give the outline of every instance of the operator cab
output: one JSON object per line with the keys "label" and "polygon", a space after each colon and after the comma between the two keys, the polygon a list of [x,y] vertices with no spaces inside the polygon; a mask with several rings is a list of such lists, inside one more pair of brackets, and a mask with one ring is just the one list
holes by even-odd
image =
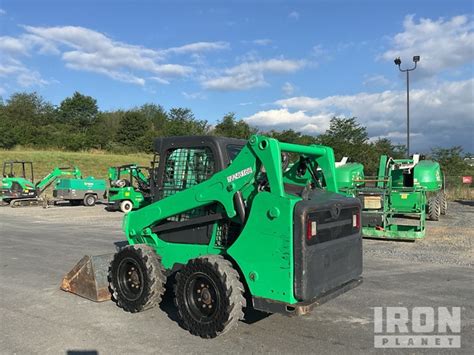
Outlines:
{"label": "operator cab", "polygon": [[238,154],[248,141],[245,140],[211,136],[184,136],[182,137],[167,137],[155,139],[154,144],[155,157],[152,166],[152,175],[150,181],[151,193],[153,201],[156,201],[198,184],[208,179],[214,174],[226,168]]}
{"label": "operator cab", "polygon": [[11,161],[7,161],[3,163],[3,170],[2,174],[4,178],[12,178],[14,177],[26,179],[34,183],[33,169],[33,165],[31,161],[25,161],[13,160]]}
{"label": "operator cab", "polygon": [[124,165],[115,167],[115,176],[109,175],[109,182],[111,187],[123,188],[124,187],[132,187],[137,190],[148,193],[150,189],[149,182],[150,168],[143,166],[139,166],[135,164],[128,164]]}

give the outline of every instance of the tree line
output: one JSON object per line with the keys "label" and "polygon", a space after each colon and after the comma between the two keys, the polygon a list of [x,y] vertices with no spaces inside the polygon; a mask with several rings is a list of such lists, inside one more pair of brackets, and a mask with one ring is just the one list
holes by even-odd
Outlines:
{"label": "tree line", "polygon": [[[389,139],[383,138],[371,142],[366,128],[358,123],[356,118],[333,118],[327,131],[317,137],[292,130],[262,132],[240,119],[232,112],[226,114],[213,127],[208,121],[197,119],[191,109],[178,107],[167,111],[160,105],[151,103],[127,110],[101,111],[93,97],[76,92],[72,96],[64,99],[58,106],[54,106],[36,93],[14,93],[6,101],[0,100],[0,149],[11,149],[18,146],[46,149],[50,148],[74,151],[82,151],[96,149],[119,153],[142,152],[151,152],[153,138],[164,136],[197,135],[215,135],[246,139],[253,134],[260,133],[273,137],[284,142],[300,144],[320,144],[332,147],[338,160],[347,155],[352,160],[364,164],[366,174],[375,174],[378,166],[379,155],[384,154],[397,158],[404,157],[405,146],[393,144]],[[472,168],[466,164],[461,146],[447,149],[436,148],[427,154],[440,162],[449,175],[459,175],[472,172]]]}

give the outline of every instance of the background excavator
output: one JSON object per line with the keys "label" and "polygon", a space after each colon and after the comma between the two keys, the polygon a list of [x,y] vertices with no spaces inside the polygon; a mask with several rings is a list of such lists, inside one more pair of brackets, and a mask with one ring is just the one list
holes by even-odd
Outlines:
{"label": "background excavator", "polygon": [[79,179],[82,177],[81,171],[76,167],[56,167],[51,172],[38,182],[34,182],[33,162],[29,161],[21,161],[15,160],[13,161],[7,161],[3,163],[2,180],[2,185],[0,191],[0,197],[3,202],[9,204],[14,207],[33,205],[37,205],[40,197],[49,186],[60,177],[65,176],[71,177]]}

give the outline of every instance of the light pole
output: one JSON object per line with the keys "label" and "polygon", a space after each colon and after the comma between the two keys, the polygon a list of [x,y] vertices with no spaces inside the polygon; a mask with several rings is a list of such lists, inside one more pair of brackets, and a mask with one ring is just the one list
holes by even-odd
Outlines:
{"label": "light pole", "polygon": [[407,88],[407,148],[406,150],[408,159],[410,156],[410,136],[409,115],[409,72],[415,70],[417,66],[417,62],[421,61],[420,60],[420,56],[413,56],[414,67],[406,69],[401,69],[400,64],[401,66],[401,61],[400,57],[396,58],[394,62],[398,67],[401,72],[406,72],[407,80],[406,78]]}

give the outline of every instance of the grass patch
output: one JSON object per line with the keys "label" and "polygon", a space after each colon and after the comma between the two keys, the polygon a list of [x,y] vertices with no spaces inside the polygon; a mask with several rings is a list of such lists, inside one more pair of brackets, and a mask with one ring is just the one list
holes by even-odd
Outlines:
{"label": "grass patch", "polygon": [[98,178],[107,179],[107,169],[112,166],[125,165],[123,164],[135,163],[146,166],[149,166],[152,159],[152,155],[139,153],[140,154],[130,154],[126,155],[112,154],[103,151],[85,152],[66,152],[57,150],[18,150],[0,150],[0,160],[3,170],[3,162],[9,160],[19,160],[32,161],[34,166],[34,172],[35,180],[38,181],[46,175],[55,167],[74,166],[78,166],[84,177],[91,176]]}

